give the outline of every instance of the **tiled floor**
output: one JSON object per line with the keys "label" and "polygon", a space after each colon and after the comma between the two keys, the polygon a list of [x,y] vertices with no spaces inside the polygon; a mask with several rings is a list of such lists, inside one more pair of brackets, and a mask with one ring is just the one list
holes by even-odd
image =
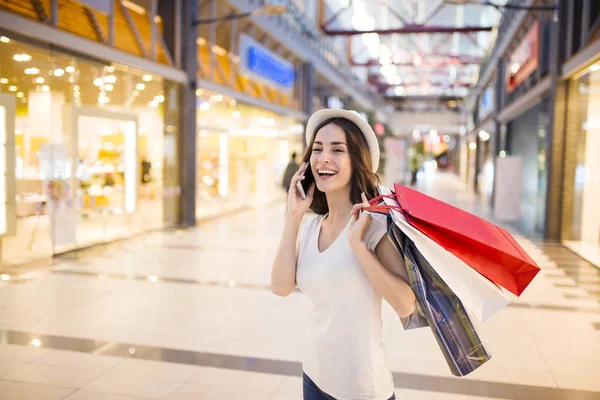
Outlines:
{"label": "tiled floor", "polygon": [[[282,228],[283,203],[207,221],[193,230],[162,232],[61,257],[41,273],[7,268],[0,272],[11,276],[0,288],[0,400],[28,399],[113,400],[137,399],[241,399],[300,400],[302,347],[310,303],[299,291],[284,299],[269,292],[270,268]],[[479,328],[493,359],[467,378],[453,378],[429,329],[404,331],[388,306],[385,310],[384,337],[399,399],[600,399],[600,296],[594,289],[600,289],[600,271],[558,244],[515,235],[543,270],[521,297]],[[434,176],[419,188],[467,210],[486,216],[486,208],[465,190],[454,176]]]}

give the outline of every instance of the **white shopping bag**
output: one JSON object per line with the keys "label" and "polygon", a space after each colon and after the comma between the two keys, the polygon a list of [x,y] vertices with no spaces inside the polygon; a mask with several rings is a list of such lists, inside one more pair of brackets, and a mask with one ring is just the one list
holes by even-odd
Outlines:
{"label": "white shopping bag", "polygon": [[[408,223],[403,215],[391,209],[390,214],[394,222],[414,243],[418,249],[448,286],[461,301],[466,309],[480,322],[484,322],[501,309],[511,302],[507,292],[502,289],[417,229]],[[394,199],[384,198],[384,204],[397,207],[398,203]],[[379,192],[384,195],[392,194],[391,190],[379,185]]]}

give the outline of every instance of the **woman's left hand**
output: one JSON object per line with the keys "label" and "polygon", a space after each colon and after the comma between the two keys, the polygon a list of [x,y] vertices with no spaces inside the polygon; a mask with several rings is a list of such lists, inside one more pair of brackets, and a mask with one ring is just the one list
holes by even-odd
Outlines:
{"label": "woman's left hand", "polygon": [[362,193],[361,196],[363,203],[355,204],[351,212],[352,216],[352,220],[350,223],[350,227],[348,237],[350,245],[354,246],[363,242],[364,236],[371,222],[371,214],[364,212],[360,213],[362,209],[370,206],[370,205],[364,193]]}

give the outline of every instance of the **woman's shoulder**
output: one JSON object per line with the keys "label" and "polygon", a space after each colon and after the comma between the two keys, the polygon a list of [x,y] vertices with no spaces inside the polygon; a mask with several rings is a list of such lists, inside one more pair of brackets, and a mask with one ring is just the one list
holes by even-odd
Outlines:
{"label": "woman's shoulder", "polygon": [[303,218],[300,229],[301,236],[305,236],[309,235],[316,230],[317,226],[318,226],[319,222],[324,216],[317,214],[311,213],[307,213]]}

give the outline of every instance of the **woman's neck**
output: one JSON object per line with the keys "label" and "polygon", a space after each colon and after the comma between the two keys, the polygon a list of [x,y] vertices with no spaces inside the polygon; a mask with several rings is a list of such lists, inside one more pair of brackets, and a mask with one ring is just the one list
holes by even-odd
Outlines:
{"label": "woman's neck", "polygon": [[332,222],[347,221],[350,213],[354,205],[353,205],[349,199],[350,189],[341,189],[334,192],[326,193],[326,196],[329,210],[327,218]]}

